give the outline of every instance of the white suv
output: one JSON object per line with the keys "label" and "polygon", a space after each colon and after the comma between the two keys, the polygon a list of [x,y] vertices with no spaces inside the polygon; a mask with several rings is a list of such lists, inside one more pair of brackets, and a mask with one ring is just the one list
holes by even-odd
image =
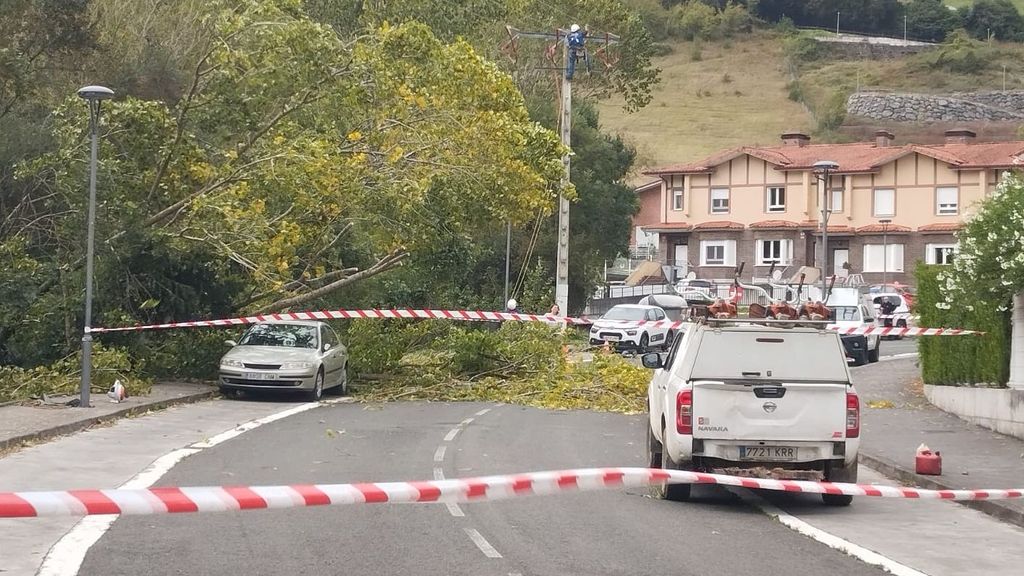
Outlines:
{"label": "white suv", "polygon": [[[683,330],[668,355],[648,354],[642,358],[645,367],[656,369],[648,388],[649,424],[647,435],[649,466],[655,468],[693,470],[788,479],[819,479],[838,482],[856,482],[860,429],[860,409],[839,335],[822,328],[791,328],[735,322],[711,321]],[[656,496],[672,500],[688,500],[690,484],[666,484],[655,488]],[[849,505],[853,497],[823,493],[823,501],[830,505]]]}
{"label": "white suv", "polygon": [[675,331],[663,326],[641,325],[636,323],[642,321],[654,322],[661,321],[669,322],[664,310],[658,306],[624,304],[616,305],[595,322],[589,333],[589,341],[591,345],[600,345],[607,342],[613,344],[616,348],[629,349],[645,352],[654,347],[660,347],[666,350],[670,347],[674,339]]}

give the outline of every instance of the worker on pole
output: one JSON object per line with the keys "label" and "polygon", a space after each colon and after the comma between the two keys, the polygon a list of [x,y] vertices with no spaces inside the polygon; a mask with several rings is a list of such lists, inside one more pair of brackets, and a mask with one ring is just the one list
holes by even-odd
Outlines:
{"label": "worker on pole", "polygon": [[588,53],[585,46],[586,42],[586,30],[581,28],[578,24],[572,24],[568,35],[566,41],[568,45],[568,52],[569,58],[567,63],[566,76],[567,80],[572,80],[578,60],[582,57],[589,73],[591,70],[591,66]]}

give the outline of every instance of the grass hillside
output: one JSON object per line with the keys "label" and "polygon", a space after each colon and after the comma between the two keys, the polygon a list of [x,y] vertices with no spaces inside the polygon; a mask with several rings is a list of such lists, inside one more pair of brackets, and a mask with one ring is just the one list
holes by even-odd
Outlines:
{"label": "grass hillside", "polygon": [[655,65],[662,70],[662,81],[655,89],[652,102],[640,111],[630,114],[623,111],[621,99],[609,99],[600,104],[601,123],[605,129],[619,134],[638,149],[641,164],[647,167],[694,160],[728,147],[747,144],[769,144],[778,142],[781,132],[792,129],[811,130],[815,121],[802,104],[789,100],[787,85],[790,79],[780,42],[771,35],[762,33],[722,42],[679,42],[671,45],[674,53],[655,59]]}
{"label": "grass hillside", "polygon": [[[960,8],[968,7],[974,4],[974,0],[945,0],[945,4],[955,7]],[[1024,0],[1010,0],[1020,11],[1024,12]]]}
{"label": "grass hillside", "polygon": [[[673,42],[673,52],[654,60],[663,73],[649,106],[631,115],[622,110],[621,100],[609,99],[599,104],[603,128],[619,135],[638,148],[640,168],[695,160],[719,150],[741,145],[778,143],[781,132],[796,129],[811,133],[816,141],[850,141],[868,138],[876,128],[887,128],[896,133],[898,141],[930,142],[941,138],[946,125],[859,123],[854,119],[845,119],[845,99],[851,92],[870,90],[931,93],[1003,89],[1012,89],[1024,89],[1024,45],[974,43],[975,59],[967,66],[957,66],[963,51],[953,53],[940,46],[932,51],[897,59],[877,60],[848,60],[831,58],[820,54],[789,64],[786,45],[792,47],[792,40],[785,40],[781,34],[765,30],[718,42]],[[1017,125],[1010,122],[971,125],[983,139],[1004,140],[1016,137]],[[635,183],[650,179],[637,173]]]}

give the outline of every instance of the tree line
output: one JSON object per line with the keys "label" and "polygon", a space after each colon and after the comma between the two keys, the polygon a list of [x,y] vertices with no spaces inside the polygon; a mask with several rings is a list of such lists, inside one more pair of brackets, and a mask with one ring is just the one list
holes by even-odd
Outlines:
{"label": "tree line", "polygon": [[[625,181],[636,153],[620,139],[604,134],[588,98],[618,92],[632,108],[645,105],[658,73],[650,65],[651,43],[641,20],[616,0],[419,0],[397,3],[366,0],[12,0],[0,4],[0,290],[0,364],[24,366],[46,364],[74,353],[82,330],[84,238],[88,174],[88,113],[74,90],[85,84],[104,84],[118,94],[101,109],[94,325],[143,323],[317,307],[411,306],[486,308],[501,307],[505,223],[513,225],[513,288],[534,308],[547,309],[553,296],[555,205],[560,192],[575,200],[570,277],[571,305],[580,309],[598,278],[602,261],[625,249],[636,201]],[[555,84],[542,47],[509,49],[505,24],[551,30],[577,15],[581,22],[622,35],[616,65],[579,80],[572,183],[562,183],[562,148],[555,131]],[[213,354],[196,345],[194,335],[113,336],[103,342],[127,349],[151,373],[180,369],[189,354]]]}

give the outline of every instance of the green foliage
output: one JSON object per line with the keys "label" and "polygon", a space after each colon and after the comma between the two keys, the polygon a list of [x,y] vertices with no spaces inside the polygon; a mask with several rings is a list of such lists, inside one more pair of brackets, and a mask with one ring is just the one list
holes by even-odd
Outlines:
{"label": "green foliage", "polygon": [[790,18],[797,26],[818,27],[834,30],[836,25],[836,13],[841,12],[841,30],[872,34],[891,35],[902,35],[904,7],[900,0],[760,0],[750,9],[753,14],[769,22],[777,22],[784,18]]}
{"label": "green foliage", "polygon": [[[39,366],[27,369],[14,366],[0,366],[0,402],[33,398],[40,398],[44,395],[72,395],[77,393],[80,386],[81,364],[81,352],[67,356],[47,366]],[[105,393],[113,384],[119,378],[130,396],[149,393],[151,380],[138,376],[137,370],[133,368],[129,354],[123,349],[106,347],[96,342],[92,351],[92,392]]]}
{"label": "green foliage", "polygon": [[788,58],[797,63],[804,63],[816,61],[825,57],[828,53],[827,47],[821,42],[809,36],[803,35],[792,35],[787,37],[783,41],[784,51]]}
{"label": "green foliage", "polygon": [[670,11],[670,21],[669,32],[673,35],[684,40],[729,38],[737,34],[750,32],[753,25],[753,20],[746,7],[735,3],[729,3],[719,9],[698,0],[691,0],[672,7]]}
{"label": "green foliage", "polygon": [[1010,0],[975,0],[966,17],[965,26],[975,38],[986,39],[990,33],[996,40],[1021,41],[1024,37],[1024,18]]}
{"label": "green foliage", "polygon": [[834,91],[828,98],[823,106],[817,111],[816,115],[818,123],[818,130],[821,132],[831,132],[836,130],[844,123],[846,116],[846,103],[849,95],[843,91]]}
{"label": "green foliage", "polygon": [[906,12],[909,36],[916,39],[935,42],[939,42],[945,39],[949,33],[958,28],[963,27],[964,21],[960,11],[952,10],[940,0],[912,0],[906,4]]}
{"label": "green foliage", "polygon": [[456,326],[443,338],[431,345],[406,353],[398,365],[392,364],[391,378],[365,384],[357,395],[364,401],[385,401],[398,399],[448,401],[492,401],[562,409],[583,409],[638,413],[645,409],[649,372],[635,366],[616,355],[598,355],[590,362],[570,361],[563,351],[570,337],[556,328],[538,324],[507,322],[499,328],[476,326]]}
{"label": "green foliage", "polygon": [[965,30],[959,29],[950,33],[945,42],[939,49],[927,52],[921,55],[923,61],[929,68],[960,74],[977,74],[983,71],[991,62],[994,53],[991,48],[971,38]]}
{"label": "green foliage", "polygon": [[942,275],[945,267],[918,264],[915,274],[918,288],[916,309],[920,315],[920,325],[931,327],[953,327],[985,331],[985,336],[941,337],[923,337],[918,341],[924,383],[943,385],[985,384],[1006,384],[1009,373],[1009,349],[1010,325],[1008,313],[974,298],[963,299],[947,308],[945,304],[949,301],[949,293]]}

